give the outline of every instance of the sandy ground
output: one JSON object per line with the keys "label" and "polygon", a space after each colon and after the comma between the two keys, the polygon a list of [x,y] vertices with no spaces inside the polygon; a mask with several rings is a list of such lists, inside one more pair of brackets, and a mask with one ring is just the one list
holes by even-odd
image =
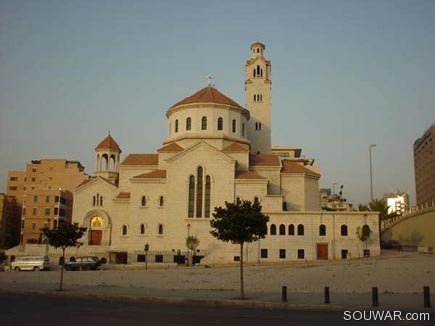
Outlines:
{"label": "sandy ground", "polygon": [[[435,256],[426,254],[396,252],[385,252],[378,257],[342,261],[312,262],[288,262],[284,264],[266,265],[249,265],[245,267],[245,287],[247,291],[259,293],[267,293],[279,291],[285,285],[290,293],[318,293],[323,292],[325,286],[329,286],[332,293],[369,293],[375,285],[379,288],[379,293],[421,293],[424,286],[430,286],[432,292],[435,288]],[[238,266],[214,266],[207,268],[202,266],[188,267],[173,267],[164,269],[149,265],[147,270],[143,267],[131,269],[106,265],[99,271],[65,272],[64,281],[65,287],[86,286],[105,288],[115,288],[169,291],[200,291],[227,292],[238,291],[240,285],[239,270]],[[59,270],[45,272],[6,272],[0,273],[0,286],[5,288],[14,285],[34,285],[56,287],[59,282]]]}

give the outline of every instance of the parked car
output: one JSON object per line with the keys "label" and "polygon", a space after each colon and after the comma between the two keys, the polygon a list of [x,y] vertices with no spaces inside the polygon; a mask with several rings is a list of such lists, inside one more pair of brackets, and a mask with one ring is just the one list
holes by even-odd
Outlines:
{"label": "parked car", "polygon": [[99,268],[101,264],[101,261],[95,256],[85,256],[81,257],[75,257],[77,258],[71,257],[70,262],[66,262],[64,266],[66,270],[83,270],[87,269],[91,270],[95,270]]}
{"label": "parked car", "polygon": [[381,241],[381,249],[392,249],[401,250],[402,248],[402,246],[398,241],[394,240],[388,240],[386,241]]}
{"label": "parked car", "polygon": [[17,256],[11,263],[11,269],[15,271],[31,270],[36,271],[42,270],[46,270],[50,269],[50,262],[48,257],[46,256]]}

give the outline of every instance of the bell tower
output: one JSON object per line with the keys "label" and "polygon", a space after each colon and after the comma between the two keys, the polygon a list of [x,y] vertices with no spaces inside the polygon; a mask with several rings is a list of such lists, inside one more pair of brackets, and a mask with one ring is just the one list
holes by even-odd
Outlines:
{"label": "bell tower", "polygon": [[250,112],[250,119],[248,125],[249,137],[251,141],[250,154],[270,154],[271,150],[271,62],[264,57],[265,45],[259,42],[251,44],[251,58],[245,63],[245,95],[246,107]]}
{"label": "bell tower", "polygon": [[97,157],[96,158],[96,169],[95,174],[104,178],[117,185],[119,178],[119,172],[120,156],[121,150],[117,142],[113,139],[110,134],[107,137],[99,143],[95,149]]}

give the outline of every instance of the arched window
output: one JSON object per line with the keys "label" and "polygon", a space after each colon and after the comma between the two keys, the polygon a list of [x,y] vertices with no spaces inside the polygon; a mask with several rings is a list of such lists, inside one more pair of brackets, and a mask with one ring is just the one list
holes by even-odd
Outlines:
{"label": "arched window", "polygon": [[122,235],[125,236],[127,235],[128,231],[127,225],[123,225],[122,228]]}
{"label": "arched window", "polygon": [[189,116],[186,120],[186,130],[191,130],[191,119]]}
{"label": "arched window", "polygon": [[146,198],[146,196],[142,196],[141,199],[141,205],[142,207],[146,206],[146,201],[147,203]]}
{"label": "arched window", "polygon": [[300,224],[297,226],[297,235],[304,235],[304,225]]}
{"label": "arched window", "polygon": [[207,117],[203,116],[201,120],[201,130],[207,130]]}
{"label": "arched window", "polygon": [[223,130],[223,118],[221,117],[219,117],[217,121],[217,130]]}
{"label": "arched window", "polygon": [[347,236],[348,234],[348,230],[347,225],[343,224],[342,226],[341,224],[341,236]]}
{"label": "arched window", "polygon": [[326,236],[326,226],[323,224],[322,223],[319,227],[319,236]]}
{"label": "arched window", "polygon": [[288,228],[288,234],[290,235],[294,235],[295,233],[295,228],[293,224],[290,224]]}
{"label": "arched window", "polygon": [[175,122],[175,133],[179,132],[178,131],[178,119],[176,119]]}
{"label": "arched window", "polygon": [[276,235],[276,230],[277,232],[276,228],[276,225],[274,224],[273,223],[270,227],[270,234],[272,235]]}
{"label": "arched window", "polygon": [[188,217],[193,217],[194,215],[194,200],[195,186],[195,182],[194,177],[192,174],[189,178],[189,182],[188,197],[189,195],[188,202]]}
{"label": "arched window", "polygon": [[285,235],[285,225],[281,224],[279,227],[279,235]]}
{"label": "arched window", "polygon": [[142,224],[140,226],[140,234],[144,235],[145,233],[145,226],[146,225]]}
{"label": "arched window", "polygon": [[232,132],[235,133],[236,131],[236,121],[234,118],[232,121]]}
{"label": "arched window", "polygon": [[203,169],[202,167],[198,167],[197,172],[197,190],[196,201],[197,199],[196,208],[196,217],[202,217],[202,213],[203,193]]}
{"label": "arched window", "polygon": [[205,217],[210,217],[210,210],[211,204],[210,206],[211,200],[211,179],[209,175],[206,176],[205,193]]}

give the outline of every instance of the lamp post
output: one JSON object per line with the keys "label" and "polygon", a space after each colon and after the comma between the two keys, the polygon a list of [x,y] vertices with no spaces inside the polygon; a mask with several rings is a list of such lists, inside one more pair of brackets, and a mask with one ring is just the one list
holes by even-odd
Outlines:
{"label": "lamp post", "polygon": [[147,242],[144,247],[145,255],[145,268],[147,271],[147,257],[149,249],[149,245]]}
{"label": "lamp post", "polygon": [[369,166],[370,172],[370,200],[373,201],[373,182],[372,165],[372,147],[374,147],[377,145],[375,144],[370,144],[369,147],[369,162],[370,168]]}
{"label": "lamp post", "polygon": [[[189,250],[190,252],[188,245],[187,247],[187,266],[189,266],[189,259],[190,254]],[[191,227],[190,223],[188,224],[187,225],[187,239],[189,238],[190,234],[190,227]]]}

